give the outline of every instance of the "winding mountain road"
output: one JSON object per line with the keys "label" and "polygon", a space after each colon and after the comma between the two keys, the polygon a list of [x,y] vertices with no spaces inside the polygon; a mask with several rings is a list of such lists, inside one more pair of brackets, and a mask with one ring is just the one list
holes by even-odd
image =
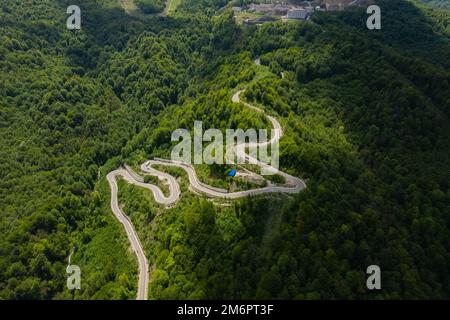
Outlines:
{"label": "winding mountain road", "polygon": [[124,170],[117,170],[106,175],[111,188],[111,208],[116,217],[123,225],[125,229],[131,245],[138,259],[139,269],[139,280],[137,296],[137,300],[146,300],[148,295],[148,288],[149,276],[147,259],[131,220],[120,209],[118,201],[118,195],[117,176],[121,176],[131,183],[134,181],[130,174]]}
{"label": "winding mountain road", "polygon": [[[230,193],[226,190],[213,187],[202,183],[198,178],[194,167],[190,164],[171,160],[161,159],[147,160],[141,167],[141,171],[148,175],[155,176],[159,179],[166,182],[169,187],[169,196],[165,196],[160,188],[152,184],[145,183],[143,178],[127,166],[123,169],[116,170],[108,174],[107,179],[111,188],[111,208],[117,218],[124,226],[131,245],[138,259],[139,265],[139,285],[137,299],[142,300],[147,299],[149,277],[148,266],[148,262],[138,237],[131,221],[120,209],[117,196],[118,189],[117,184],[117,177],[121,177],[129,183],[150,190],[153,194],[156,202],[169,207],[179,201],[181,194],[179,183],[174,177],[167,173],[159,171],[152,166],[157,165],[182,168],[187,173],[190,185],[194,191],[198,192],[212,198],[235,199],[256,195],[271,193],[284,193],[291,194],[298,193],[306,187],[306,183],[302,180],[289,174],[279,171],[271,166],[256,159],[245,153],[245,145],[237,145],[235,147],[238,158],[246,160],[261,167],[275,172],[285,179],[285,184],[281,186],[270,184],[266,187],[255,189]],[[271,140],[266,142],[246,145],[248,147],[252,146],[262,147],[279,141],[283,135],[283,130],[278,120],[271,116],[266,115],[273,127],[273,134]],[[233,96],[231,100],[235,103],[242,103],[247,107],[262,113],[265,111],[248,103],[241,101],[240,96],[245,90],[237,91]]]}

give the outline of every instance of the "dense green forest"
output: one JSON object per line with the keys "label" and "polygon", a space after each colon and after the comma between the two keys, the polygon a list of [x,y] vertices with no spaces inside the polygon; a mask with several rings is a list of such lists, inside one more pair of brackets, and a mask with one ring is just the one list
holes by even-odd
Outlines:
{"label": "dense green forest", "polygon": [[165,6],[165,0],[136,0],[135,2],[136,4],[142,11],[143,12],[147,14],[161,12],[164,10]]}
{"label": "dense green forest", "polygon": [[[135,299],[137,284],[137,264],[121,224],[115,220],[110,209],[110,189],[104,176],[124,163],[137,166],[147,159],[170,156],[172,130],[192,127],[195,120],[206,122],[210,128],[260,128],[268,125],[261,116],[230,101],[233,92],[246,87],[245,99],[276,115],[286,130],[279,149],[282,170],[306,179],[308,186],[301,194],[259,196],[218,205],[189,191],[185,171],[168,170],[180,179],[183,193],[180,203],[169,209],[156,204],[149,192],[119,181],[119,200],[136,227],[151,266],[150,299],[235,299],[272,298],[297,299],[450,298],[450,281],[450,14],[446,11],[403,0],[377,0],[383,12],[382,30],[370,31],[365,28],[366,10],[350,10],[334,15],[319,13],[306,23],[270,23],[259,26],[237,26],[229,9],[216,10],[227,4],[225,0],[183,0],[172,16],[128,16],[116,0],[78,0],[82,13],[82,30],[70,31],[65,28],[67,0],[4,0],[0,5],[0,247],[0,299]],[[65,267],[73,249],[72,262],[82,269],[82,290],[67,291]],[[366,289],[366,267],[373,264],[381,265],[383,290],[373,292]],[[213,168],[202,168],[202,177],[212,185],[217,177]],[[262,67],[252,63],[260,56]],[[162,1],[141,1],[161,5]]]}

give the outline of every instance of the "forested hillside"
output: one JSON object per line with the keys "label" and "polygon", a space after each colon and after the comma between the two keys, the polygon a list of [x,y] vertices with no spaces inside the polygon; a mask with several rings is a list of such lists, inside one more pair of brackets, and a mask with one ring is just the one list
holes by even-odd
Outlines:
{"label": "forested hillside", "polygon": [[[195,60],[195,51],[207,42],[207,34],[202,24],[192,20],[169,21],[150,17],[151,21],[139,21],[125,15],[116,1],[78,1],[82,11],[82,31],[72,32],[65,29],[66,9],[70,1],[12,1],[2,1],[0,18],[1,108],[1,177],[0,181],[1,205],[0,226],[2,236],[0,240],[0,299],[35,299],[70,298],[69,292],[65,290],[65,269],[69,253],[76,248],[72,262],[80,264],[83,271],[83,290],[76,298],[134,298],[136,286],[136,266],[133,254],[129,252],[126,237],[119,223],[115,221],[108,208],[108,188],[103,175],[120,163],[121,150],[130,138],[145,127],[154,127],[153,117],[168,105],[176,103],[187,84],[190,62]],[[110,166],[103,167],[108,160],[114,158]]]}
{"label": "forested hillside", "polygon": [[[170,156],[172,131],[178,128],[192,129],[194,121],[203,121],[211,128],[260,128],[268,126],[263,117],[230,101],[237,89],[247,88],[244,98],[278,118],[286,131],[280,146],[281,169],[307,180],[307,189],[294,196],[272,195],[247,198],[221,206],[189,191],[186,174],[175,169],[170,172],[181,180],[183,199],[170,210],[156,204],[150,192],[119,182],[119,200],[136,227],[151,266],[150,299],[237,299],[272,298],[297,299],[450,298],[450,289],[450,43],[449,12],[402,0],[377,0],[383,12],[382,30],[370,32],[365,26],[366,10],[352,10],[333,15],[318,13],[307,23],[270,23],[259,26],[237,25],[229,8],[216,12],[228,2],[219,0],[183,0],[170,17],[127,15],[117,0],[81,0],[82,30],[72,31],[65,29],[67,0],[4,0],[0,5],[0,281],[0,299],[135,299],[137,284],[137,264],[121,224],[112,215],[106,174],[125,163],[136,167],[148,158]],[[73,250],[72,262],[82,269],[82,290],[73,292],[67,291],[65,267]],[[384,290],[370,293],[365,286],[367,265],[380,265]],[[217,180],[217,168],[201,168],[204,179]],[[260,56],[262,67],[253,63]]]}
{"label": "forested hillside", "polygon": [[135,0],[136,4],[145,14],[161,12],[164,10],[165,5],[165,1],[163,0]]}

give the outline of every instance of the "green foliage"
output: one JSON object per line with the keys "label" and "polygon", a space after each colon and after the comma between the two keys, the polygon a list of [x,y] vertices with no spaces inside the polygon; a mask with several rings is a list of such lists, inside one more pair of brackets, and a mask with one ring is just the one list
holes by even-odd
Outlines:
{"label": "green foliage", "polygon": [[147,14],[157,13],[163,11],[165,7],[165,1],[163,0],[135,0],[135,2],[139,9],[143,12]]}
{"label": "green foliage", "polygon": [[[163,168],[181,180],[182,199],[169,210],[155,204],[151,193],[119,181],[119,199],[136,227],[153,269],[150,286],[151,299],[242,299],[267,298],[304,299],[449,298],[450,154],[450,59],[448,12],[397,0],[378,2],[383,8],[383,29],[369,32],[364,24],[365,10],[352,10],[334,15],[316,14],[311,22],[299,24],[268,23],[260,27],[237,27],[228,11],[212,16],[227,0],[182,1],[174,18],[149,16],[143,19],[126,15],[113,0],[82,0],[83,16],[81,32],[64,30],[66,1],[3,0],[0,6],[0,206],[0,299],[132,299],[136,296],[137,265],[124,231],[110,211],[110,190],[104,176],[124,163],[136,165],[153,156],[170,157],[172,130],[179,128],[192,129],[194,121],[203,121],[208,128],[265,128],[270,125],[262,115],[230,101],[232,93],[247,86],[245,98],[279,118],[286,132],[280,146],[282,170],[307,179],[308,189],[295,196],[271,195],[230,202],[214,202],[188,191],[187,174],[178,168]],[[82,291],[74,293],[65,289],[67,258],[75,246],[72,262],[82,268]],[[373,263],[382,266],[384,289],[376,294],[365,289],[365,268]],[[227,168],[199,168],[199,175],[209,183],[220,186]],[[252,60],[261,55],[262,67],[255,66]],[[276,175],[272,180],[282,182]]]}
{"label": "green foliage", "polygon": [[[65,29],[66,3],[51,1],[7,1],[1,3],[0,34],[0,63],[1,67],[0,80],[0,161],[2,169],[0,185],[1,208],[0,223],[0,299],[129,299],[135,297],[137,274],[135,259],[128,249],[128,242],[122,227],[111,214],[109,207],[109,188],[104,178],[109,171],[118,167],[122,161],[119,157],[131,136],[145,126],[152,126],[150,118],[171,103],[175,103],[188,78],[188,48],[207,43],[203,38],[191,38],[200,31],[195,22],[184,30],[170,23],[146,24],[124,14],[112,0],[100,2],[85,0],[78,4],[83,8],[82,31],[70,32]],[[72,262],[80,266],[82,271],[82,290],[74,294],[66,289],[66,267],[69,254],[76,247]],[[173,35],[172,40],[160,41],[158,32],[168,32]],[[144,82],[136,86],[137,78]]]}

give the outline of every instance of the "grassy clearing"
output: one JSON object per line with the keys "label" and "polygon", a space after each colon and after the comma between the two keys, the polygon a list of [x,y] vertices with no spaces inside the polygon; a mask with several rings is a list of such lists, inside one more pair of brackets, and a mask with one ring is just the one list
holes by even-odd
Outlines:
{"label": "grassy clearing", "polygon": [[245,12],[239,12],[235,14],[236,18],[236,22],[239,24],[243,24],[245,20],[249,19],[250,20],[258,19],[259,18],[263,17],[263,15],[255,13]]}
{"label": "grassy clearing", "polygon": [[177,7],[181,4],[182,0],[167,0],[166,7],[165,11],[166,15],[170,15],[174,13]]}
{"label": "grassy clearing", "polygon": [[136,5],[133,0],[119,0],[120,3],[122,7],[126,12],[127,13],[131,15],[143,15],[143,14]]}

